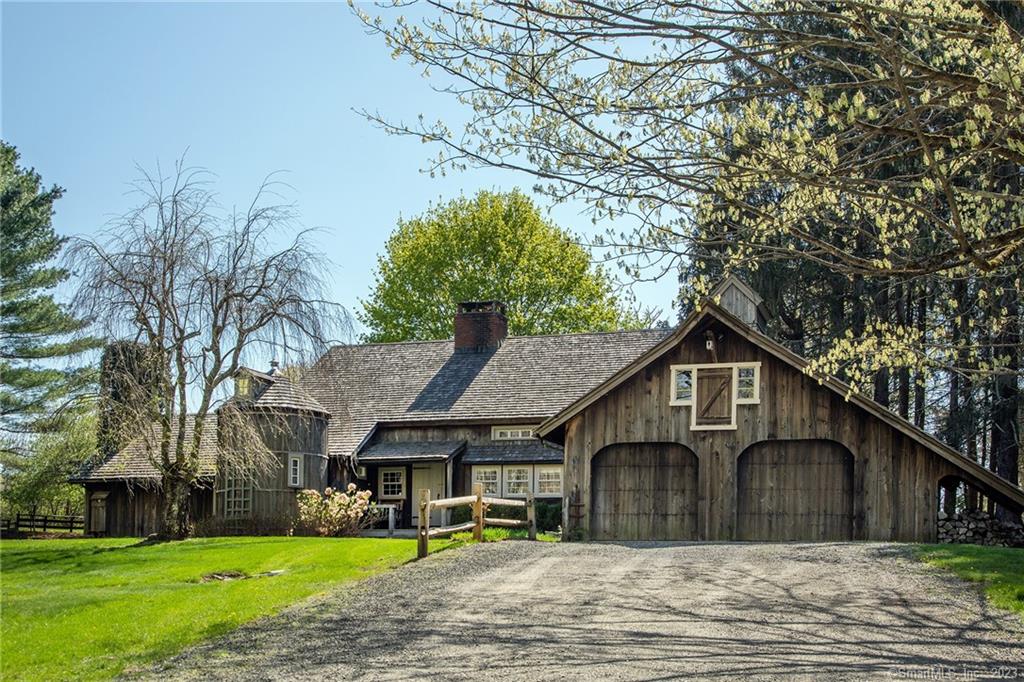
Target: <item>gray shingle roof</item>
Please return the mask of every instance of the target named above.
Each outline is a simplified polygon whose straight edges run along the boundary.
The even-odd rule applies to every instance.
[[[542,421],[574,402],[663,339],[671,330],[658,330],[523,337],[509,337],[498,350],[476,353],[454,352],[453,341],[417,342],[339,346],[331,349],[302,377],[301,386],[332,414],[328,432],[329,454],[341,456],[353,454],[379,422],[523,420]]]
[[[385,462],[395,460],[426,460],[445,461],[457,454],[467,445],[463,439],[454,441],[419,441],[397,442],[378,442],[366,448],[360,452],[358,459],[360,463],[370,463]]]
[[[86,465],[73,482],[92,482],[130,479],[160,481],[161,475],[152,462],[159,457],[159,433],[155,424],[149,437],[141,436],[128,443],[124,448],[96,464]],[[200,476],[211,477],[215,474],[217,459],[217,415],[211,414],[205,419],[199,454]],[[190,414],[186,419],[185,435],[186,441],[192,439],[195,420]],[[172,425],[171,439],[175,438],[178,429]]]
[[[463,464],[489,464],[531,462],[563,463],[563,450],[544,445],[539,439],[527,441],[519,441],[503,443],[473,444],[468,446],[462,460]]]
[[[268,388],[259,395],[255,402],[255,406],[271,409],[292,409],[301,411],[321,413],[329,416],[331,414],[303,388],[285,377],[279,376],[274,376]]]

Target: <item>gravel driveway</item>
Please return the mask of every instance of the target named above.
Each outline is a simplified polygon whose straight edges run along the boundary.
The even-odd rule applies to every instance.
[[[169,661],[151,674],[162,679],[498,679],[502,680],[719,678],[898,679],[973,679],[963,673],[1024,678],[1024,627],[1017,617],[989,608],[976,589],[908,558],[905,546],[872,544],[547,544],[522,541],[480,545],[444,552],[370,580],[338,596],[304,604],[276,617],[260,621]]]

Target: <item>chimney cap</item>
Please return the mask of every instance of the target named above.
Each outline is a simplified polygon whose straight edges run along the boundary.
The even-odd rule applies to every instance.
[[[276,359],[272,359],[269,364],[270,364],[270,368],[269,375],[274,375],[278,374],[279,370],[279,363]]]
[[[485,300],[483,301],[463,301],[458,303],[458,313],[471,313],[492,312],[507,315],[507,307],[504,302],[497,300]]]

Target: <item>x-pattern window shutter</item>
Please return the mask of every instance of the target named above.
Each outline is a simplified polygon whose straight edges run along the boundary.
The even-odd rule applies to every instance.
[[[697,411],[696,418],[696,425],[707,425],[730,424],[732,416],[732,368],[711,368],[699,370],[697,374],[696,407]]]

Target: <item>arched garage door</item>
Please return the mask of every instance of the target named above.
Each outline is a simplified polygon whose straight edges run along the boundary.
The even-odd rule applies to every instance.
[[[697,458],[690,450],[678,444],[640,443],[611,445],[598,452],[592,460],[591,513],[591,537],[596,540],[691,540],[697,538]]]
[[[853,457],[845,447],[832,441],[807,440],[803,441],[767,441],[754,444],[741,453],[738,463],[737,539],[759,541],[824,541],[851,540],[853,535]]]

